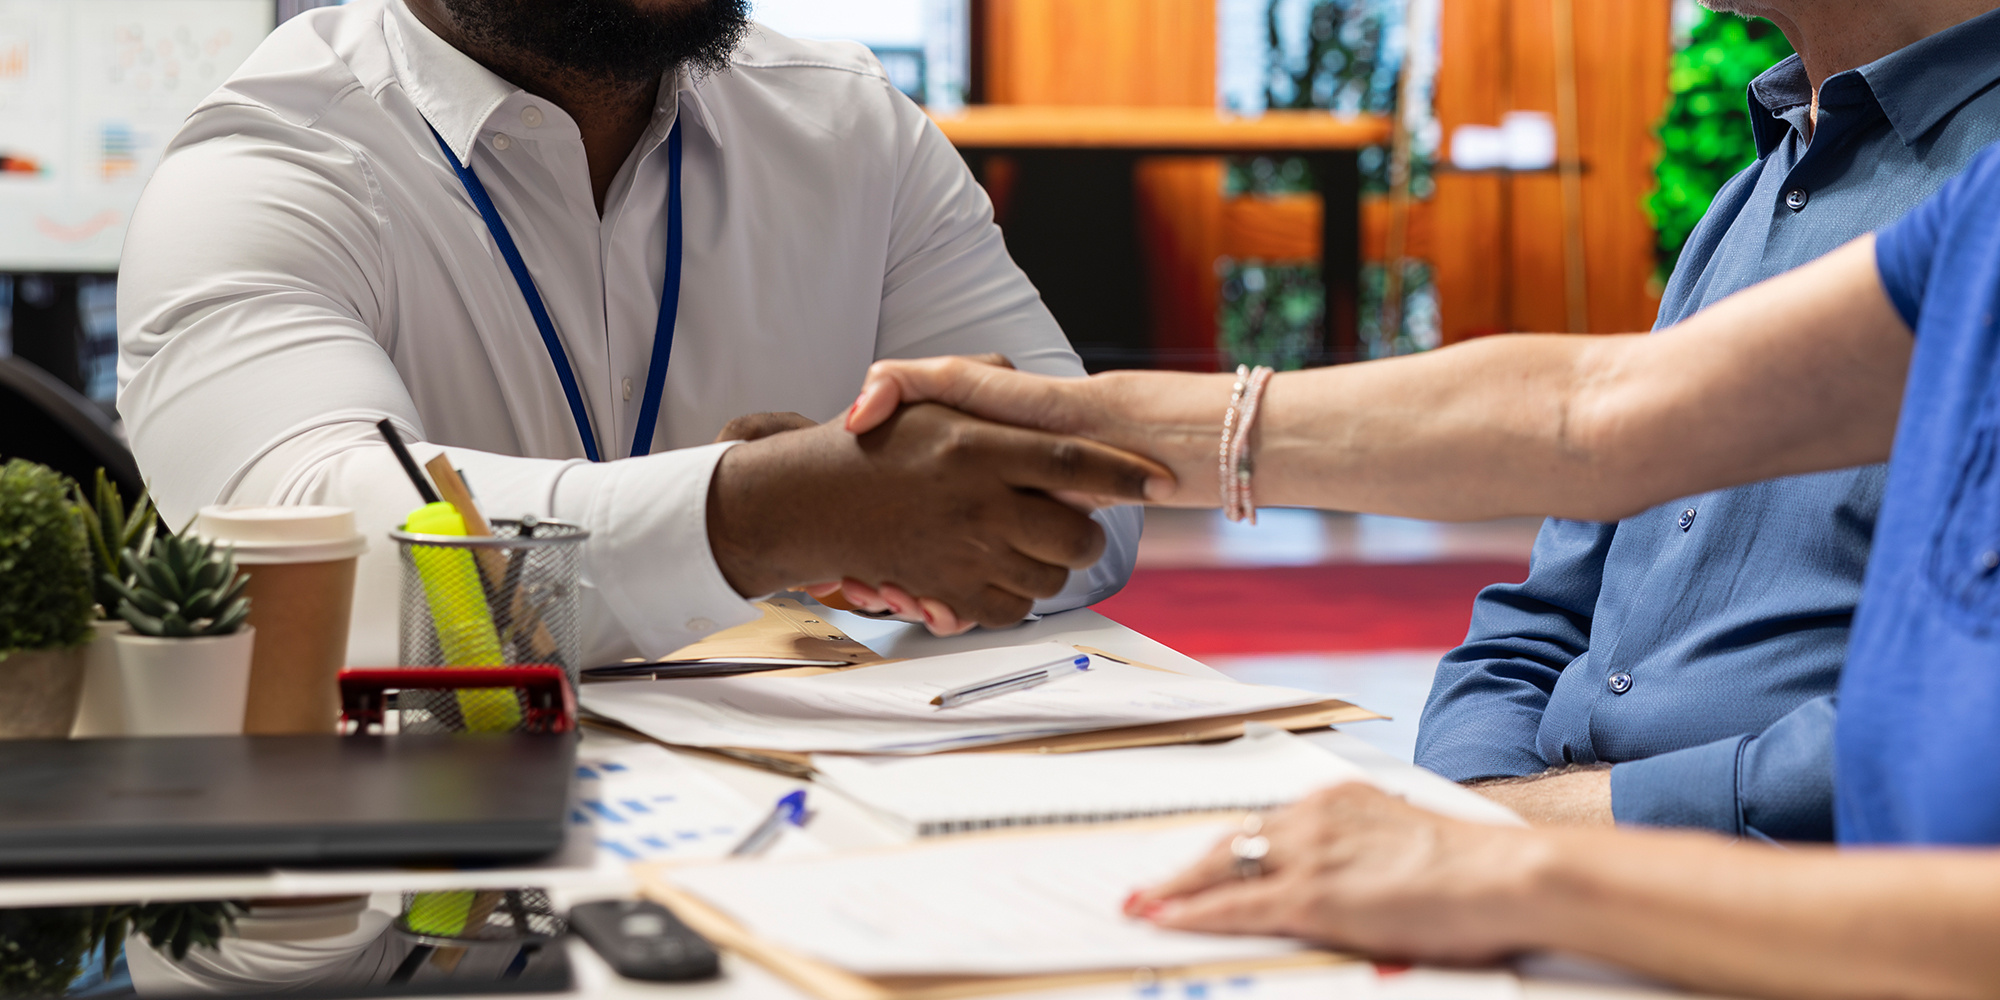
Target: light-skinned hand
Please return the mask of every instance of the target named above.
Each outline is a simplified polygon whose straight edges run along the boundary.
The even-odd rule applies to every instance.
[[[1537,857],[1549,849],[1534,831],[1464,823],[1416,808],[1358,781],[1325,789],[1265,819],[1259,832],[1270,841],[1262,878],[1239,878],[1229,837],[1188,870],[1158,886],[1134,893],[1125,906],[1127,914],[1172,929],[1218,933],[1290,936],[1383,958],[1436,962],[1486,962],[1530,946],[1518,925],[1530,893]]]

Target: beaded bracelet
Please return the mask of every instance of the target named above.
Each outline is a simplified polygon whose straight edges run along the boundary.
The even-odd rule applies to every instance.
[[[1256,523],[1256,508],[1251,484],[1254,471],[1254,455],[1249,445],[1261,398],[1274,370],[1264,366],[1239,366],[1229,407],[1225,414],[1220,444],[1218,472],[1223,512],[1230,521]]]

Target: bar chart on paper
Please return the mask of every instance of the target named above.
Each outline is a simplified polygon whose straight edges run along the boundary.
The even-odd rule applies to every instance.
[[[272,28],[275,7],[267,0],[0,0],[0,270],[114,270],[133,206],[165,148],[194,107],[232,74]]]

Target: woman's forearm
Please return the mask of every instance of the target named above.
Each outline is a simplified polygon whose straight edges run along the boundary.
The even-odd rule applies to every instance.
[[[1679,496],[1768,478],[1880,461],[1889,453],[1912,341],[1874,272],[1872,241],[1865,238],[1815,263],[1731,297],[1662,334],[1610,336],[1521,335],[1486,338],[1416,356],[1278,375],[1267,388],[1251,438],[1256,502],[1454,520],[1533,514],[1594,520],[1618,519]],[[1218,504],[1217,448],[1231,377],[1120,372],[1100,379],[1094,418],[1077,430],[1166,461],[1184,480],[1173,504]]]
[[[1619,518],[1679,496],[1762,479],[1880,461],[1889,451],[1912,347],[1911,335],[1890,303],[1875,270],[1872,237],[1864,237],[1827,257],[1730,297],[1662,334],[1613,336],[1525,335],[1486,338],[1417,356],[1278,375],[1270,383],[1250,438],[1256,502],[1445,519],[1477,519],[1526,513],[1599,520]],[[1231,397],[1232,376],[1123,371],[1089,379],[1042,378],[960,358],[877,363],[848,418],[848,429],[860,432],[881,422],[901,403],[933,399],[992,420],[1090,436],[1169,464],[1180,480],[1169,495],[1148,498],[1176,506],[1217,506],[1220,428]]]
[[[1514,336],[1492,338],[1425,355],[1277,375],[1267,387],[1252,434],[1255,498],[1260,505],[1296,505],[1446,519],[1477,519],[1524,513],[1613,516],[1632,499],[1616,493],[1616,466],[1569,436],[1569,412],[1590,370],[1589,361],[1621,338]],[[1234,376],[1120,371],[1091,380],[1091,404],[1077,407],[1078,421],[1065,429],[1153,457],[1174,469],[1181,485],[1171,505],[1214,506],[1219,502],[1219,443]]]
[[[2000,854],[1975,851],[1839,851],[1823,848],[1780,849],[1725,842],[1696,834],[1548,830],[1555,843],[1522,896],[1519,915],[1542,947],[1598,957],[1670,981],[1719,992],[1802,998],[1991,996],[2000,989],[2000,950],[1991,945],[2000,934]]]

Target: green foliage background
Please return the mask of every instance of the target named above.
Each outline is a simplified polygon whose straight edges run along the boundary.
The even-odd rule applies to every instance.
[[[0,658],[12,651],[80,646],[89,636],[95,608],[84,529],[70,502],[71,481],[47,467],[17,459],[0,466]]]
[[[1751,80],[1793,52],[1783,34],[1767,21],[1704,10],[1687,46],[1675,55],[1669,72],[1670,104],[1658,131],[1664,151],[1657,169],[1658,187],[1645,203],[1656,227],[1660,279],[1670,274],[1687,239],[1725,182],[1757,159],[1745,93]]]

